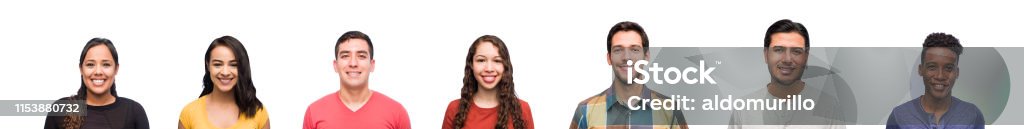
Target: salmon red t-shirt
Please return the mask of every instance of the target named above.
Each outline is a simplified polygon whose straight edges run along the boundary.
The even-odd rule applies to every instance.
[[[356,111],[350,110],[340,99],[337,92],[329,94],[310,104],[305,113],[303,125],[303,129],[410,129],[411,127],[409,118],[407,112],[401,104],[386,96],[373,90],[372,94],[366,103]]]
[[[471,103],[467,112],[467,115],[462,128],[471,129],[487,129],[494,128],[497,122],[498,114],[498,107],[487,108],[483,108]],[[452,129],[454,125],[455,118],[459,110],[460,99],[457,99],[450,102],[446,110],[445,116],[443,122],[442,129]],[[524,129],[534,129],[532,114],[528,103],[520,99],[519,102],[521,110],[521,117],[523,120],[525,125]],[[505,125],[509,128],[513,127],[513,123],[511,120]]]

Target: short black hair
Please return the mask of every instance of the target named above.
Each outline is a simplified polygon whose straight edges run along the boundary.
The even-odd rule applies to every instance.
[[[805,50],[810,50],[810,45],[809,34],[806,28],[800,23],[792,21],[788,19],[783,19],[778,21],[777,21],[770,26],[765,34],[764,41],[764,48],[767,49],[771,42],[771,35],[776,33],[780,33],[795,32],[800,34],[804,38],[805,42]]]
[[[959,57],[963,52],[963,47],[960,43],[958,39],[953,36],[949,34],[938,32],[940,33],[933,33],[928,35],[923,44],[923,48],[921,54],[921,62],[924,63],[924,57],[925,53],[929,48],[936,47],[947,48],[956,53],[957,57],[956,58],[957,63],[959,61]]]
[[[362,39],[366,41],[369,47],[370,60],[371,59],[373,59],[374,51],[372,42],[367,34],[364,33],[359,31],[349,31],[345,33],[337,40],[334,53],[336,59],[337,57],[338,59],[338,53],[339,49],[338,47],[344,42],[351,39]]]
[[[645,32],[643,28],[638,24],[634,22],[628,21],[624,21],[616,24],[611,28],[609,32],[606,40],[607,42],[607,52],[611,53],[610,52],[612,44],[612,39],[614,35],[618,32],[629,31],[634,31],[638,33],[641,37],[644,52],[648,51],[649,46],[649,42],[648,37]]]

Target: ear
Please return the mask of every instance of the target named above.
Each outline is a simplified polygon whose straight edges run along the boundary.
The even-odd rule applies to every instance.
[[[343,73],[339,71],[341,69],[338,69],[339,65],[337,59],[335,59],[334,61],[333,59],[332,65],[335,72],[341,74],[339,73]]]
[[[612,62],[612,60],[610,56],[611,56],[610,53],[606,53],[606,61],[608,65],[613,65]]]
[[[111,76],[116,76],[119,70],[119,65],[115,65],[112,74],[111,72]]]
[[[765,64],[771,65],[771,63],[770,63],[768,58],[769,58],[768,48],[764,48],[763,51],[763,57],[765,58],[763,58],[765,62]]]
[[[650,55],[649,51],[645,51],[644,55],[645,54],[644,60],[646,60],[650,61]]]
[[[375,66],[375,59],[370,59],[369,72],[374,72]]]
[[[918,72],[919,76],[920,76],[924,77],[925,75],[926,70],[924,68],[924,64],[922,63],[923,64],[919,64],[918,67]]]

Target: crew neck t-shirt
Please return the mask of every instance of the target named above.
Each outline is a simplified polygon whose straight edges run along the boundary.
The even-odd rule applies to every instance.
[[[498,120],[498,107],[484,108],[478,106],[470,101],[468,112],[462,128],[471,129],[477,129],[494,128]],[[454,128],[455,117],[459,111],[460,99],[455,100],[450,102],[447,108],[443,122],[442,129],[450,129]],[[523,120],[525,129],[532,129],[534,128],[531,110],[529,105],[527,102],[520,99],[518,102],[520,106],[521,113],[521,117]],[[513,125],[514,125],[512,120],[508,118],[507,127],[508,129],[512,129]]]

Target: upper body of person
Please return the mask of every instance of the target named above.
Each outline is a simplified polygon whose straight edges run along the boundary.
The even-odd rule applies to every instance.
[[[649,60],[649,43],[647,35],[641,26],[633,22],[626,21],[618,23],[611,28],[606,39],[607,43],[607,50],[606,57],[608,65],[612,66],[613,76],[613,82],[608,89],[594,96],[584,100],[578,104],[570,124],[570,128],[574,129],[583,128],[662,128],[683,129],[688,128],[684,117],[681,111],[675,110],[630,110],[627,105],[637,105],[637,103],[627,103],[627,99],[633,96],[649,99],[666,98],[665,96],[655,91],[648,89],[646,85],[637,83],[627,83],[630,79],[639,78],[636,76],[629,78],[628,73],[629,69],[632,68],[629,62],[634,62],[640,60]],[[638,71],[633,71],[632,75],[639,75]]]
[[[198,99],[193,101],[183,108],[180,114],[178,128],[181,129],[270,129],[269,117],[265,108],[261,101],[256,96],[256,90],[253,84],[248,54],[245,48],[240,41],[233,37],[229,36],[224,36],[214,40],[207,49],[205,56],[205,73],[203,77],[203,90]]]
[[[306,111],[303,122],[303,129],[407,129],[411,128],[408,114],[403,106],[398,102],[381,93],[368,89],[369,74],[373,71],[375,63],[373,56],[373,45],[368,35],[358,31],[348,31],[337,40],[334,53],[335,57],[333,64],[335,72],[339,74],[341,86],[340,90],[327,95],[310,104]]]
[[[110,40],[102,38],[92,38],[85,46],[81,54],[79,64],[82,82],[76,95],[69,97],[61,98],[60,101],[68,101],[76,103],[85,102],[86,114],[74,113],[59,114],[52,112],[46,117],[44,127],[46,129],[149,129],[148,118],[144,109],[138,102],[130,99],[118,96],[116,91],[115,78],[119,67],[118,54],[113,44]]]
[[[461,98],[451,101],[447,107],[442,125],[442,129],[475,129],[484,128],[507,129],[534,129],[531,110],[527,102],[518,98],[515,91],[515,87],[513,79],[513,69],[509,52],[504,42],[498,37],[491,35],[485,35],[476,39],[471,46],[467,55],[465,62],[464,78],[463,80],[464,84],[461,90]]]
[[[799,96],[813,100],[818,104],[811,110],[799,110],[795,111],[787,110],[741,110],[733,111],[730,120],[729,129],[755,128],[759,129],[770,128],[794,128],[827,129],[845,128],[845,124],[842,120],[842,114],[837,108],[838,99],[832,94],[823,93],[820,89],[807,86],[803,79],[804,70],[806,69],[810,46],[810,40],[808,31],[802,24],[785,19],[774,22],[765,32],[763,53],[771,79],[765,88],[739,99],[789,99]]]
[[[943,33],[934,33],[927,36],[923,45],[923,49],[921,55],[921,63],[918,67],[918,73],[922,78],[925,85],[925,90],[924,94],[912,100],[895,107],[890,114],[887,123],[887,129],[983,129],[985,125],[985,121],[982,113],[974,104],[964,101],[952,96],[952,91],[959,74],[959,57],[963,52],[963,48],[958,39],[951,35]]]

